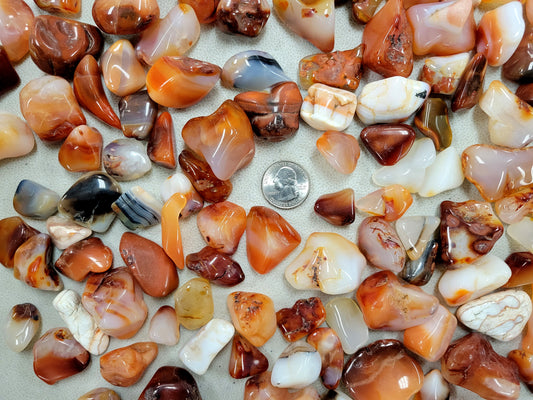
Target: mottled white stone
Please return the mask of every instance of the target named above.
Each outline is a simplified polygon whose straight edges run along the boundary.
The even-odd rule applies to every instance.
[[[71,245],[80,241],[88,237],[92,234],[92,230],[86,227],[80,225],[68,218],[60,215],[48,217],[46,223],[46,227],[49,234],[55,247],[61,250],[65,249]]]
[[[307,343],[302,341],[298,341],[289,345],[275,362],[272,370],[271,381],[272,385],[277,387],[284,388],[301,389],[313,383],[319,377],[322,365],[320,354],[312,346]]]
[[[461,160],[461,156],[457,150],[453,147],[449,147],[437,154],[433,163],[426,168],[424,180],[422,186],[418,189],[418,194],[423,197],[432,197],[443,192],[454,189],[462,185],[464,177]]]
[[[437,93],[451,95],[454,93],[465,68],[471,58],[469,52],[465,52],[449,56],[431,57],[425,59],[423,69],[421,73],[421,80],[430,84],[433,93]]]

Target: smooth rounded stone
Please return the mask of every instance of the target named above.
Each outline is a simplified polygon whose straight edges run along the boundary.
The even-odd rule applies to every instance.
[[[497,214],[501,221],[508,224],[516,223],[523,219],[524,217],[533,212],[533,187],[525,187],[495,202],[494,207]]]
[[[230,376],[235,379],[240,379],[256,375],[261,374],[268,369],[269,363],[265,355],[240,334],[236,333],[233,338],[230,359],[228,368]]]
[[[148,336],[151,341],[160,344],[168,346],[173,346],[178,343],[180,336],[180,331],[179,329],[180,325],[174,308],[167,305],[165,305],[160,307],[152,317],[150,321]]]
[[[101,133],[95,128],[85,125],[81,125],[74,128],[69,134],[59,149],[58,156],[59,163],[68,171],[75,172],[84,172],[95,171],[100,169],[103,140]]]
[[[270,15],[270,6],[267,0],[247,0],[243,1],[229,0],[223,0],[218,3],[216,14],[216,24],[219,29],[226,33],[243,35],[249,37],[255,37],[260,34]]]
[[[352,4],[351,8],[352,12],[352,17],[355,22],[362,25],[367,24],[374,15],[382,0],[352,0]],[[329,399],[331,398],[326,396],[325,399]],[[405,6],[406,10],[409,7]],[[331,397],[332,398],[336,397]]]
[[[134,336],[143,324],[147,316],[147,307],[144,301],[141,287],[135,280],[129,269],[125,267],[120,267],[98,274],[93,274],[88,277],[82,299],[82,303],[86,310],[92,315],[100,329],[110,336],[120,339],[128,339]]]
[[[159,224],[161,219],[161,211],[163,204],[160,200],[156,198],[150,193],[146,191],[139,186],[134,186],[126,192],[121,195],[111,206],[113,210],[124,225],[129,229],[134,230],[138,228],[144,228]]]
[[[317,328],[310,333],[306,341],[315,348],[320,355],[322,368],[321,369],[320,375],[322,383],[325,387],[331,390],[337,388],[341,380],[344,361],[344,354],[341,342],[335,330],[328,328]]]
[[[280,82],[291,81],[289,77],[286,76],[278,62],[268,53],[255,50],[250,50],[238,53],[228,59],[224,65],[222,70],[221,79],[222,84],[227,87],[253,91],[260,91],[270,87]]]
[[[432,197],[444,192],[457,188],[461,186],[465,178],[462,167],[461,156],[455,147],[448,147],[436,155],[435,160],[426,168],[424,180],[422,185],[417,192],[422,197]]]
[[[162,246],[165,252],[173,261],[177,268],[182,269],[184,268],[184,258],[179,217],[187,202],[186,197],[179,193],[175,193],[170,199],[165,202],[161,212],[161,240]]]
[[[400,279],[390,271],[380,271],[371,275],[363,281],[357,290],[356,297],[367,325],[371,329],[376,329],[398,331],[422,324],[430,320],[437,311],[439,302],[437,298],[427,293],[417,286],[412,285]]]
[[[125,347],[118,348],[107,353],[100,357],[100,373],[104,379],[113,385],[117,386],[126,387],[131,386],[140,380],[144,372],[158,355],[158,348],[156,343],[150,342],[138,342]]]
[[[337,233],[329,232],[314,232],[308,238],[301,252],[287,267],[285,271],[285,277],[291,286],[299,290],[319,290],[324,293],[333,295],[351,292],[358,287],[361,281],[363,272],[366,266],[366,260],[357,245]]]
[[[355,207],[360,211],[376,216],[383,217],[384,220],[389,222],[394,221],[401,217],[408,209],[412,205],[413,199],[410,193],[402,185],[394,184],[377,190],[361,198],[355,202]]]
[[[8,57],[7,53],[2,45],[0,45],[0,72],[2,79],[0,82],[0,96],[7,92],[16,87],[20,84],[20,78]]]
[[[425,82],[404,78],[400,76],[393,77],[371,82],[364,86],[358,98],[358,103],[356,111],[359,118],[365,125],[369,125],[379,123],[392,123],[405,121],[422,106],[430,91],[430,86]]]
[[[151,169],[152,165],[145,148],[144,144],[132,138],[115,139],[103,148],[103,164],[106,171],[112,177],[122,181],[128,181],[137,179],[148,173]]]
[[[146,83],[149,96],[157,103],[163,106],[168,107],[181,109],[190,107],[201,101],[214,87],[220,78],[221,68],[214,64],[207,62],[183,56],[163,56],[153,63],[146,77]]]
[[[35,141],[32,130],[30,128],[27,123],[15,115],[7,112],[0,112],[0,160],[8,158],[14,158],[23,156],[31,152],[35,145]]]
[[[411,74],[413,67],[413,36],[412,29],[408,22],[402,0],[389,1],[376,13],[364,28],[362,38],[362,43],[365,47],[363,58],[363,65],[386,78],[394,76],[407,77]],[[395,38],[394,41],[390,41],[391,36]]]
[[[104,353],[108,346],[109,342],[109,337],[99,329],[91,315],[86,311],[81,303],[81,298],[75,291],[68,289],[59,293],[52,302],[53,306],[58,312],[61,318],[67,325],[67,327],[77,341],[88,351],[92,354],[97,355]]]
[[[81,9],[81,1],[77,0],[35,0],[35,4],[41,9],[48,12],[53,13],[69,14],[74,15],[79,13]]]
[[[517,48],[510,58],[502,66],[502,75],[507,79],[524,84],[529,83],[533,81],[533,72],[531,63],[533,60],[532,53],[533,55],[533,26],[529,24],[526,24],[524,34]]]
[[[232,322],[235,327],[236,331],[246,338],[251,344],[257,347],[261,347],[273,336],[276,331],[276,314],[272,299],[266,295],[260,293],[239,291],[230,293],[227,298],[227,306]]]
[[[84,280],[90,272],[97,273],[105,272],[111,268],[113,261],[113,254],[110,248],[104,245],[101,239],[94,237],[80,240],[67,247],[56,261],[55,266],[58,271],[69,278],[80,282]]]
[[[202,400],[196,381],[190,372],[183,368],[171,366],[163,366],[157,370],[139,397],[139,400],[150,400],[154,399],[169,400],[180,398],[191,400]]]
[[[416,260],[421,257],[426,250],[428,242],[433,238],[436,230],[440,224],[440,220],[438,217],[430,216],[406,216],[397,220],[395,226],[398,236],[407,252],[407,254],[411,260]]]
[[[513,350],[508,353],[507,358],[514,362],[516,365],[521,381],[526,385],[530,392],[533,387],[533,377],[532,373],[533,363],[533,354],[527,351],[519,350]]]
[[[20,280],[29,286],[35,288],[48,291],[60,291],[63,287],[62,281],[56,271],[52,268],[51,261],[53,247],[49,235],[43,233],[39,233],[30,237],[22,244],[17,249],[14,254],[13,263],[13,273],[15,278]]]
[[[407,18],[413,30],[413,54],[418,55],[433,54],[439,56],[446,56],[469,51],[474,48],[476,41],[476,23],[474,18],[473,5],[471,0],[460,0],[426,4],[418,4],[411,7],[407,10]]]
[[[364,45],[359,45],[353,49],[349,50],[315,54],[302,58],[299,63],[298,73],[301,87],[306,90],[315,83],[320,83],[332,87],[353,91],[357,90],[363,71],[362,60],[364,49]]]
[[[180,4],[188,4],[193,8],[198,19],[201,24],[209,24],[216,21],[216,10],[220,0],[182,0]]]
[[[450,391],[450,386],[447,381],[443,378],[442,373],[437,369],[433,369],[424,376],[424,380],[423,385],[419,392],[415,395],[414,400],[445,400],[449,399]]]
[[[52,328],[45,333],[33,346],[33,369],[37,377],[46,383],[52,385],[59,381],[82,372],[89,365],[90,359],[90,353],[81,346],[74,338],[67,328]]]
[[[179,284],[179,279],[176,268],[173,262],[159,245],[152,241],[130,232],[125,232],[122,236],[120,241],[119,250],[122,258],[136,280],[146,294],[155,297],[165,297],[176,289]]]
[[[532,284],[533,284],[533,254],[530,252],[514,252],[509,255],[505,260],[506,264],[511,268],[512,275],[508,282],[503,286],[509,288]]]
[[[533,229],[533,217],[529,217],[525,216],[520,222],[509,225],[507,229],[507,234],[514,240],[529,252],[533,252],[533,237],[531,233]]]
[[[150,97],[147,91],[143,90],[135,93],[124,96],[119,103],[119,113],[121,128],[125,136],[129,138],[142,139],[146,139],[150,134],[157,118],[158,106]]]
[[[276,312],[277,325],[285,339],[290,342],[295,342],[305,337],[312,331],[320,326],[325,320],[326,312],[322,302],[319,297],[312,297],[310,298],[297,300],[295,304],[290,308],[283,308]]]
[[[342,89],[334,88],[328,86],[320,83],[315,83],[308,89],[308,93],[303,102],[300,112],[301,118],[309,125],[315,129],[324,131],[329,130],[334,130],[341,131],[347,129],[353,119],[357,105],[357,96],[351,92]]]
[[[34,15],[32,10],[24,0],[3,0],[0,4],[0,41],[8,56],[10,61],[14,63],[22,59],[29,52],[29,39],[31,28],[34,22]]]
[[[14,268],[14,256],[17,249],[31,237],[41,232],[26,224],[19,216],[5,218],[0,220],[0,263],[7,268]]]
[[[92,390],[79,397],[78,400],[121,400],[120,396],[113,390],[111,389],[101,387]]]
[[[253,91],[241,93],[235,96],[234,100],[245,112],[250,120],[254,132],[256,136],[267,141],[277,142],[282,141],[291,137],[295,134],[299,127],[299,116],[300,110],[303,100],[298,86],[293,82],[280,82],[270,87],[267,94],[263,91]]]
[[[150,24],[159,19],[160,12],[157,0],[95,0],[92,9],[92,16],[95,22],[101,30],[108,34],[121,35],[137,34],[147,28]]]
[[[342,132],[332,130],[328,130],[319,137],[316,142],[316,146],[319,152],[332,167],[339,172],[345,174],[350,174],[355,170],[360,154],[360,148],[357,139],[352,135]]]
[[[398,276],[411,284],[418,286],[424,286],[430,281],[435,269],[435,261],[438,255],[439,246],[437,241],[431,239],[426,245],[421,255],[416,259],[411,259],[406,262],[406,264]]]
[[[422,368],[416,360],[409,355],[399,340],[385,339],[374,342],[358,351],[347,361],[343,374],[343,382],[351,398],[355,400],[374,398],[402,400],[408,400],[422,388],[423,380]]]
[[[471,333],[452,343],[441,360],[441,370],[443,376],[449,383],[460,386],[475,393],[485,399],[518,399],[520,392],[520,384],[516,367],[512,361],[496,353],[487,339],[479,333]]]
[[[195,330],[201,328],[212,320],[214,313],[214,305],[211,285],[208,280],[201,278],[193,278],[180,286],[174,294],[175,309],[178,320],[183,327],[190,330]]]
[[[175,141],[175,132],[172,117],[168,111],[163,111],[157,118],[149,137],[149,141],[147,147],[147,153],[151,161],[160,166],[173,170],[176,168]]]
[[[232,192],[233,186],[230,180],[222,180],[217,177],[207,162],[197,156],[190,150],[184,149],[179,155],[178,162],[183,172],[190,181],[201,198],[205,201],[215,203],[225,201]]]
[[[532,82],[527,84],[523,84],[518,87],[515,93],[517,96],[526,102],[530,105],[533,105],[533,86]]]
[[[15,305],[11,308],[7,322],[5,326],[4,333],[5,342],[12,351],[19,352],[23,351],[29,344],[40,329],[41,323],[41,317],[37,308],[32,303],[23,303]]]
[[[135,50],[129,41],[125,39],[119,39],[110,46],[102,55],[100,59],[100,65],[105,85],[109,91],[120,97],[132,94],[143,88],[146,82],[145,70],[141,63],[136,59]],[[110,0],[98,0],[101,1],[112,1]]]
[[[448,114],[448,109],[446,103],[442,98],[436,97],[428,97],[419,111],[415,116],[414,123],[421,133],[430,138],[433,142],[437,151],[443,150],[449,147],[452,142],[452,132],[449,121]]]
[[[487,58],[481,53],[476,53],[471,59],[465,68],[457,86],[455,93],[453,95],[451,103],[451,110],[455,112],[462,109],[469,109],[477,104],[482,93],[487,64]]]
[[[350,187],[337,192],[323,195],[318,198],[315,203],[314,208],[315,213],[325,220],[333,225],[340,226],[348,225],[353,223],[355,219],[355,212],[356,210],[354,198],[354,191]]]
[[[470,54],[466,52],[461,53],[448,56],[436,57],[430,57],[425,59],[424,64],[420,73],[420,80],[426,82],[430,85],[432,94],[453,95],[459,83],[459,81],[470,59]]]
[[[403,268],[406,261],[406,253],[401,241],[394,229],[384,218],[375,216],[365,218],[358,227],[358,245],[366,259],[373,266],[383,270],[388,270],[398,274]]]
[[[395,164],[408,154],[415,140],[416,134],[414,130],[410,125],[402,124],[381,124],[365,127],[360,134],[360,139],[370,153],[379,164],[386,166],[391,166]]]
[[[273,386],[283,388],[301,389],[313,383],[319,377],[321,370],[321,357],[314,347],[304,341],[300,341],[288,345],[276,361],[273,366],[271,378],[271,382]]]
[[[311,385],[299,390],[292,390],[285,388],[279,388],[272,385],[271,380],[271,371],[266,371],[261,374],[249,378],[246,382],[244,390],[244,400],[280,399],[287,400],[319,400],[320,398],[318,391]]]
[[[180,215],[181,217],[185,217],[202,209],[204,204],[203,199],[196,190],[187,176],[180,172],[176,172],[163,181],[160,187],[160,196],[163,201],[164,202],[168,201],[173,194],[180,193],[186,198],[186,204]]]
[[[221,319],[215,318],[210,321],[194,336],[183,346],[179,353],[179,358],[186,367],[196,374],[201,375],[206,373],[211,363],[216,356],[233,337],[235,330],[231,322]]]
[[[369,335],[368,328],[364,320],[362,312],[356,302],[350,298],[342,297],[335,297],[328,302],[325,306],[326,312],[326,319],[327,325],[335,331],[340,340],[344,353],[349,354],[353,354],[368,341]]]
[[[30,80],[21,90],[19,94],[20,107],[22,114],[30,127],[42,141],[59,141],[65,139],[68,135],[76,126],[85,124],[86,120],[77,102],[72,89],[70,85],[66,79],[60,77],[48,75]]]
[[[457,318],[447,309],[439,304],[437,309],[430,319],[423,324],[408,328],[404,331],[403,340],[405,347],[414,353],[430,362],[438,361],[444,354],[452,340],[457,326]]]
[[[51,75],[56,75],[71,79],[79,62],[88,54],[98,57],[102,51],[104,39],[100,31],[96,26],[73,20],[50,15],[39,15],[35,18],[29,39],[29,53],[34,63],[44,72]]]
[[[60,250],[63,250],[76,243],[88,237],[92,234],[92,230],[82,226],[74,222],[68,218],[60,215],[48,217],[46,224],[47,231],[50,236],[55,247]]]
[[[59,201],[59,195],[55,192],[36,182],[24,178],[18,185],[13,198],[13,207],[18,213],[24,216],[37,219],[46,219],[57,212],[57,205]]]
[[[210,246],[207,246],[198,252],[187,255],[185,262],[186,267],[212,283],[219,286],[230,287],[234,286],[240,283],[245,279],[245,275],[239,264],[228,255],[221,252]]]
[[[505,262],[496,256],[489,254],[469,264],[460,264],[456,265],[457,269],[444,271],[438,283],[438,290],[442,297],[448,305],[453,307],[461,305],[489,293],[502,286],[508,281],[511,276],[511,271]]]

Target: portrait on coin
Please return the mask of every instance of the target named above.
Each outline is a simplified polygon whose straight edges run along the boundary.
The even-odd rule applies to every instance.
[[[299,195],[296,189],[297,179],[296,172],[292,168],[288,167],[281,167],[277,172],[273,180],[274,186],[277,192],[272,195],[275,199],[279,201],[286,202],[296,199]]]

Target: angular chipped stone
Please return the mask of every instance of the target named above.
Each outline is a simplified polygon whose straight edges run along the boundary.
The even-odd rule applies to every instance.
[[[379,164],[386,166],[390,166],[395,164],[408,154],[415,140],[416,134],[414,130],[410,125],[402,124],[381,124],[365,127],[360,134],[360,138],[362,142]]]
[[[141,379],[144,372],[152,362],[158,356],[158,349],[157,344],[150,342],[138,342],[125,347],[118,348],[107,353],[100,357],[100,373],[104,379],[113,385],[117,386],[126,387],[133,385]]]

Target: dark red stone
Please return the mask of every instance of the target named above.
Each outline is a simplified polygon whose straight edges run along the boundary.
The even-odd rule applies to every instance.
[[[237,285],[244,280],[245,276],[240,265],[229,256],[216,250],[216,249],[210,246],[205,246],[200,252],[187,255],[185,262],[186,267],[212,283],[221,286],[229,287]]]
[[[158,369],[153,376],[137,400],[202,400],[197,384],[193,376],[186,370],[179,367],[169,366],[165,366]]]
[[[269,363],[265,355],[240,334],[236,333],[233,339],[229,365],[229,375],[236,379],[240,379],[259,374],[266,371],[268,369]]]
[[[250,37],[254,37],[259,35],[267,21],[270,15],[270,8],[265,0],[221,0],[218,5],[216,13],[216,24],[219,29],[226,33],[239,34]]]
[[[510,268],[512,273],[511,277],[504,287],[516,287],[528,284],[533,284],[533,254],[529,252],[516,252],[509,255],[505,260],[505,261]]]
[[[26,242],[31,237],[39,233],[39,231],[29,226],[20,217],[16,216],[14,217],[10,217],[0,220],[0,263],[7,268],[14,268],[14,255],[19,246]]]
[[[453,112],[462,109],[469,109],[478,103],[480,97],[483,91],[483,86],[487,64],[487,58],[481,53],[476,53],[466,67],[461,77],[456,90],[453,96],[451,104],[451,108]]]
[[[313,297],[306,299],[300,299],[294,304],[292,308],[284,308],[276,312],[277,325],[285,339],[290,342],[294,342],[304,337],[323,323],[326,317],[326,312],[321,300],[317,297]]]
[[[147,148],[147,152],[149,157],[153,162],[166,168],[173,169],[177,166],[176,165],[173,121],[169,112],[165,111],[159,115],[155,122],[154,126],[151,132]]]
[[[533,83],[528,83],[526,84],[520,85],[517,89],[515,94],[522,100],[526,102],[530,105],[533,106]]]
[[[12,65],[9,59],[4,47],[0,44],[0,95],[16,87],[20,84],[20,78],[18,74]]]
[[[416,136],[415,130],[411,126],[404,124],[384,124],[378,125],[368,126],[361,131],[360,138],[362,142],[379,164],[387,166],[394,165],[407,154],[415,140]]]
[[[502,75],[507,79],[522,83],[533,83],[533,25],[527,24],[523,37],[518,47],[508,61],[505,62],[502,67]]]
[[[314,211],[321,217],[330,223],[337,226],[344,226],[353,223],[355,219],[355,210],[356,212],[354,193],[353,189],[348,188],[338,192],[322,195],[316,201],[314,207]]]

